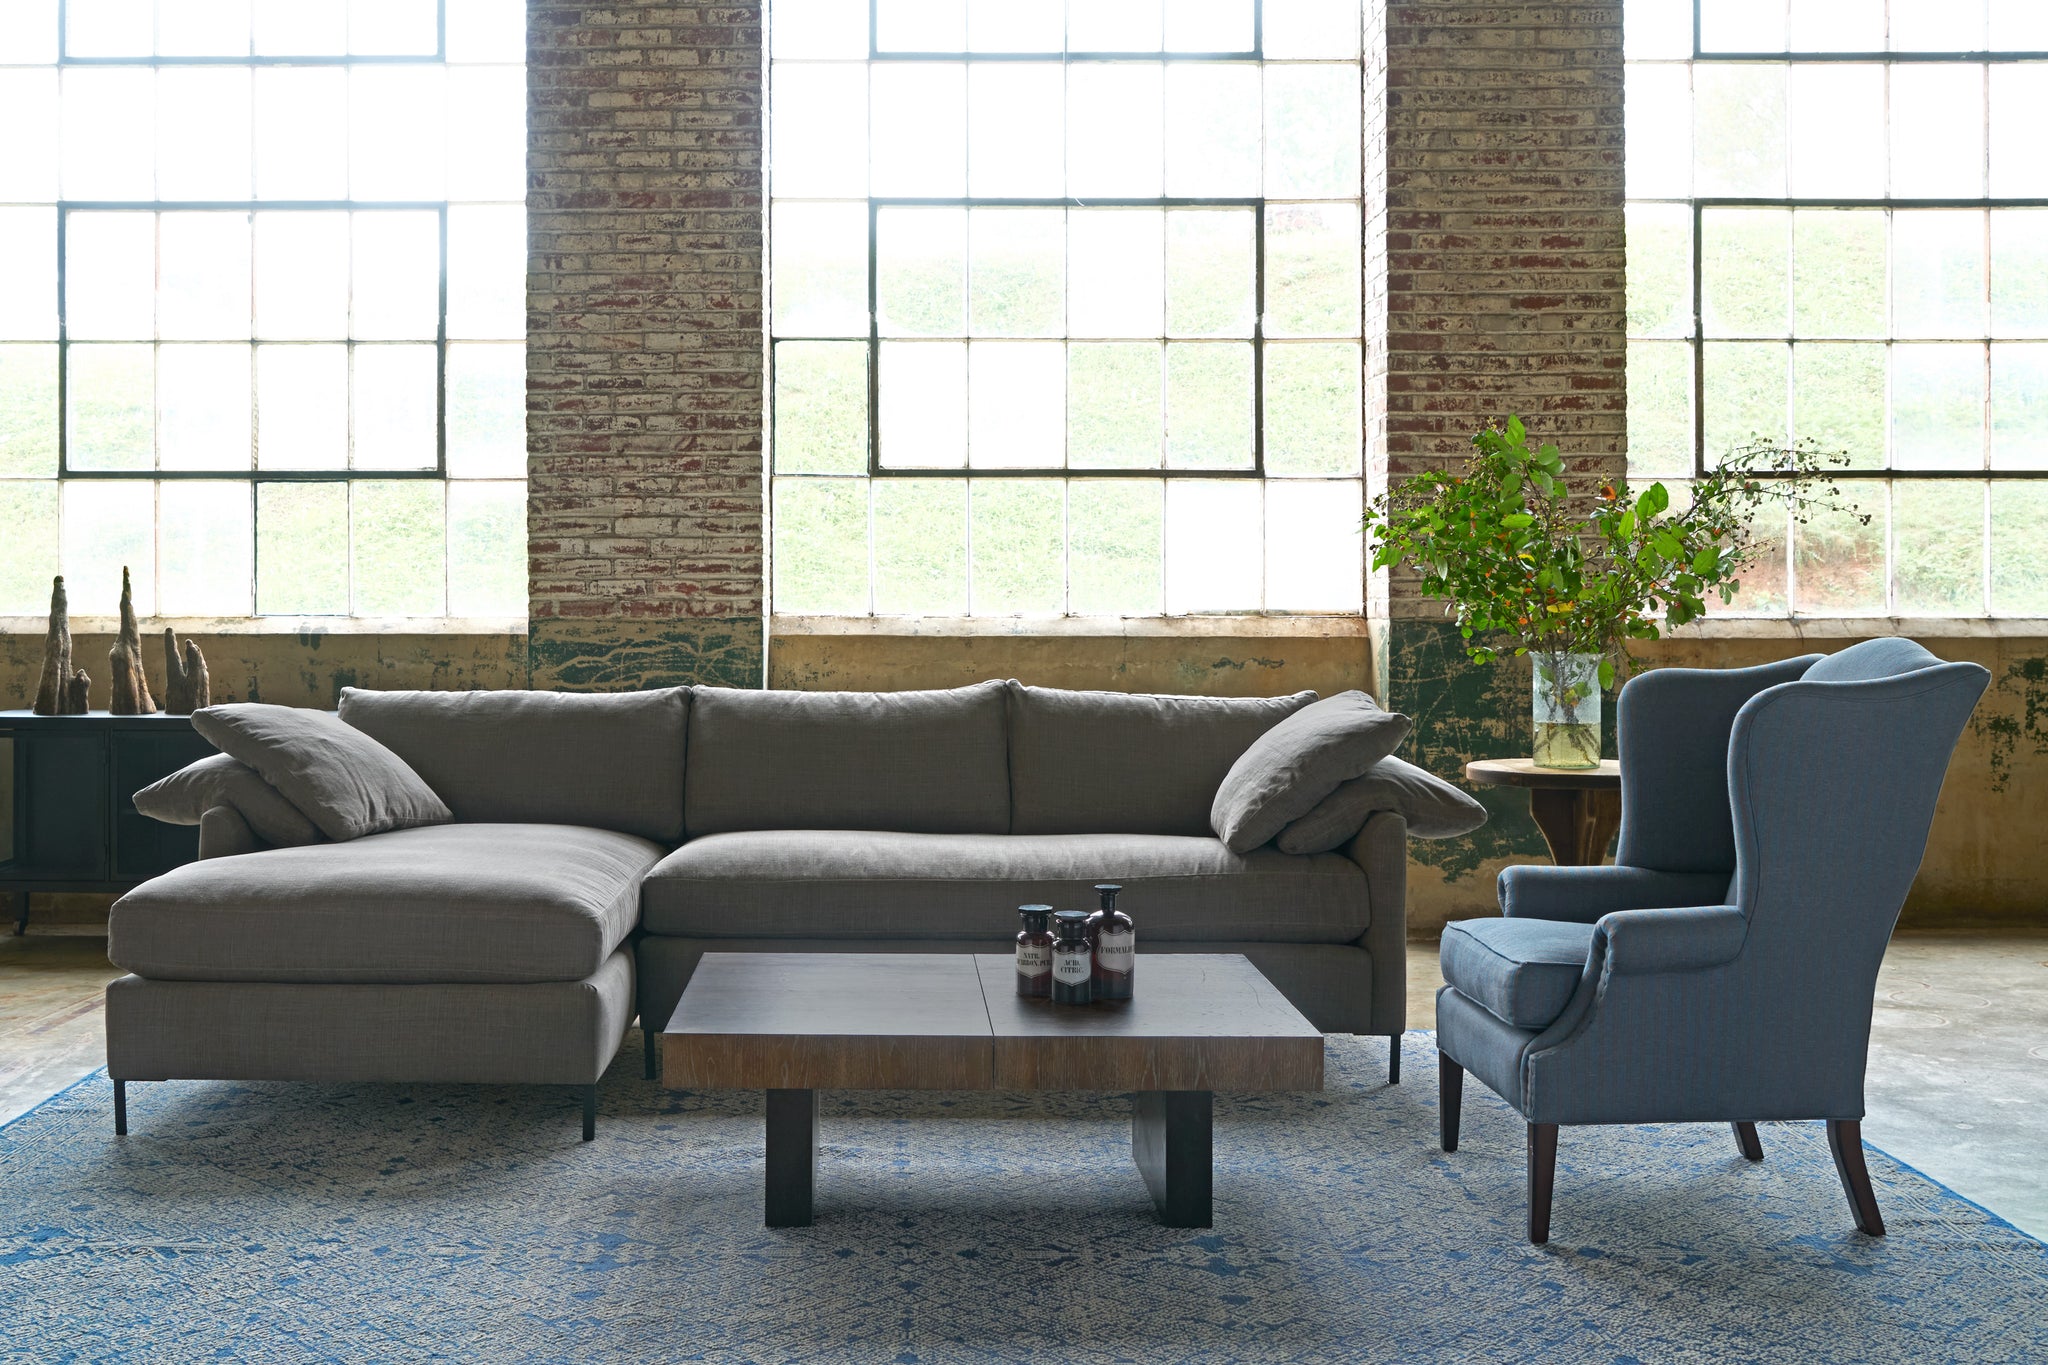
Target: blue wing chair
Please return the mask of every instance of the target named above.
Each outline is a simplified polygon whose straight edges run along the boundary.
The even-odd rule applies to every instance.
[[[1907,639],[1877,639],[1835,653],[1738,670],[1659,669],[1636,677],[1620,693],[1618,717],[1623,809],[1616,864],[1597,867],[1515,866],[1500,876],[1501,918],[1453,923],[1442,937],[1443,988],[1437,1001],[1442,1149],[1456,1151],[1463,1075],[1469,1070],[1526,1118],[1529,1241],[1547,1242],[1559,1125],[1729,1121],[1744,1157],[1762,1160],[1756,1120],[1824,1120],[1837,1170],[1861,1231],[1879,1237],[1884,1231],[1862,1155],[1863,1086],[1876,976],[1894,924],[1919,867],[1947,762],[1990,674],[1977,664],[1944,662]]]

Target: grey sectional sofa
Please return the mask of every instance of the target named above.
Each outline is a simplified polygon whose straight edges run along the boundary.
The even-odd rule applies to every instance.
[[[297,847],[265,848],[231,805],[204,811],[200,859],[130,891],[111,912],[109,956],[129,972],[107,990],[108,1074],[118,1082],[182,1078],[554,1083],[585,1087],[587,1136],[596,1086],[635,1016],[658,1034],[705,951],[1003,951],[1023,902],[1086,906],[1091,882],[1120,881],[1144,953],[1242,951],[1323,1030],[1397,1036],[1405,1025],[1405,825],[1398,813],[1375,813],[1343,850],[1309,856],[1229,852],[1210,831],[1210,804],[1224,775],[1249,744],[1315,695],[1249,700],[1069,692],[995,681],[947,691],[818,694],[687,687],[628,694],[343,692],[339,716],[397,754],[447,803],[455,822]]]

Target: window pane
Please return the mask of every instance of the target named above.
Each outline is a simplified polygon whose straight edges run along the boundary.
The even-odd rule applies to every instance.
[[[1360,193],[1361,79],[1357,65],[1273,65],[1265,68],[1265,195],[1276,198],[1354,198]]]
[[[1703,328],[1706,336],[1735,337],[1787,336],[1789,329],[1790,212],[1773,209],[1709,210],[1702,215],[1701,267]]]
[[[969,49],[982,52],[1059,52],[1064,46],[1064,0],[967,0],[967,36]]]
[[[2048,337],[2048,210],[1994,210],[1990,217],[1992,334],[1997,336]]]
[[[172,213],[159,217],[158,331],[161,338],[175,340],[246,340],[252,333],[250,216],[245,213]]]
[[[877,212],[876,299],[879,333],[886,336],[913,335],[962,336],[966,330],[966,282],[967,214],[965,209],[890,207]]]
[[[1755,438],[1775,443],[1784,443],[1787,412],[1788,347],[1772,343],[1707,344],[1703,358],[1704,380],[1705,454],[1710,465],[1735,447]]]
[[[141,340],[153,337],[156,278],[155,216],[145,212],[121,213],[70,213],[65,224],[65,306],[67,333],[71,339]]]
[[[968,193],[977,196],[1052,196],[1062,194],[1064,179],[1064,72],[1058,63],[1000,63],[970,66],[968,73]]]
[[[1156,337],[1163,334],[1165,274],[1163,213],[1153,209],[1075,210],[1068,215],[1070,279],[1067,334],[1076,337]]]
[[[870,193],[879,196],[959,196],[966,192],[966,138],[967,118],[965,66],[950,63],[878,62],[870,67]]]
[[[1627,254],[1627,332],[1632,336],[1685,336],[1691,332],[1691,214],[1684,205],[1630,204],[1626,210]]]
[[[1886,214],[1866,211],[1799,210],[1793,213],[1793,322],[1795,335],[1877,337],[1885,335],[1887,314]]]
[[[1881,198],[1885,192],[1884,67],[1876,65],[1816,64],[1791,68],[1791,194],[1797,197]]]
[[[350,484],[350,511],[353,611],[360,615],[441,615],[445,608],[445,493],[447,486],[436,480],[377,481],[367,479]]]
[[[57,60],[58,52],[57,0],[16,0],[0,10],[0,63],[50,63]]]
[[[1165,74],[1166,108],[1166,194],[1179,197],[1243,197],[1260,193],[1260,69],[1254,64],[1169,64]]]
[[[1890,0],[1890,47],[1896,51],[1962,51],[1983,49],[1985,40],[1984,5],[1978,0]]]
[[[448,484],[448,553],[447,574],[450,615],[475,617],[524,616],[527,606],[526,485],[521,481],[467,481]]]
[[[62,484],[62,524],[61,571],[65,577],[69,609],[73,616],[112,615],[118,611],[123,567],[130,570],[133,602],[139,616],[155,616],[156,483],[145,480],[74,480]],[[105,696],[106,681],[95,676],[95,692]],[[101,669],[88,662],[86,671],[97,674]],[[48,583],[43,585],[47,604]]]
[[[867,222],[865,206],[857,203],[777,203],[772,211],[774,326],[778,336],[854,337],[867,335]]]
[[[71,57],[146,56],[152,51],[152,0],[72,0],[65,12],[64,53]]]
[[[878,384],[880,397],[878,458],[881,465],[900,468],[963,467],[966,463],[967,346],[956,342],[886,342],[880,348]]]
[[[2034,0],[1990,0],[1989,25],[1989,42],[1992,50],[2007,51],[2048,51],[2048,12]]]
[[[1700,42],[1702,50],[1713,52],[1766,52],[1783,51],[1787,45],[1786,0],[1700,0]]]
[[[358,212],[351,215],[352,250],[350,335],[363,339],[432,339],[437,335],[439,320],[441,252],[439,216],[429,212]]]
[[[972,336],[1059,336],[1063,333],[1065,297],[1064,278],[1065,238],[1063,209],[977,208],[969,211],[969,323]]]
[[[1892,348],[1893,467],[1910,469],[1971,469],[1984,467],[1986,356],[1982,345],[1903,345]]]
[[[1995,66],[1990,69],[1990,194],[1997,197],[2041,197],[2048,194],[2048,143],[2038,136],[2033,120],[2044,78],[2048,78],[2048,68],[2038,62]],[[2043,16],[2048,18],[2048,7],[2043,7]]]
[[[868,402],[867,348],[862,343],[782,342],[775,346],[774,432],[774,466],[778,473],[863,473],[867,470]]]
[[[1985,610],[1983,577],[1985,485],[1979,481],[1900,482],[1892,485],[1892,516],[1894,536],[1894,612],[1904,615],[1981,615]]]
[[[1272,611],[1357,613],[1363,605],[1363,540],[1359,527],[1363,509],[1362,485],[1357,482],[1278,482],[1265,486],[1265,608]]]
[[[1786,68],[1776,65],[1702,65],[1693,68],[1694,100],[1694,192],[1703,197],[1722,196],[1778,197],[1786,193]]]
[[[876,480],[873,485],[874,595],[876,613],[908,615],[961,615],[967,611],[966,479],[900,479]]]
[[[351,68],[349,109],[350,197],[361,200],[432,200],[445,195],[447,124],[443,67],[423,66],[360,66]]]
[[[1176,615],[1200,612],[1257,610],[1261,604],[1264,551],[1262,493],[1260,480],[1168,480],[1166,532],[1166,612]]]
[[[54,202],[58,196],[59,142],[46,132],[40,136],[13,136],[0,140],[0,201],[27,202]],[[58,126],[58,79],[55,70],[0,69],[0,127],[49,130]],[[0,17],[0,28],[7,21]]]
[[[56,477],[57,469],[57,348],[53,345],[0,344],[0,479]],[[0,521],[13,534],[21,529],[19,522]]]
[[[1064,483],[1059,480],[1002,479],[970,481],[972,608],[975,615],[1058,616],[1065,607],[1065,532]]]
[[[779,478],[774,481],[772,525],[774,536],[774,610],[780,613],[862,615],[869,612],[869,481],[860,479]]]
[[[1354,343],[1275,344],[1264,347],[1264,464],[1269,475],[1355,475],[1359,470],[1363,444],[1360,348]]]
[[[1886,613],[1887,488],[1884,484],[1865,481],[1843,484],[1845,511],[1819,513],[1794,528],[1794,611],[1828,614],[1877,615]],[[1869,516],[1868,525],[1859,518]]]
[[[343,339],[349,332],[349,289],[350,221],[346,213],[267,212],[254,214],[256,332],[260,338]]]
[[[153,346],[143,345],[74,345],[67,357],[67,455],[70,468],[80,470],[147,470],[154,466],[155,387]]]
[[[1064,384],[1065,346],[1056,342],[977,342],[969,347],[969,465],[980,468],[1060,467],[1064,462]]]
[[[869,4],[864,0],[780,0],[771,10],[771,48],[778,57],[862,59],[869,54]],[[453,58],[456,51],[451,10],[450,54]],[[521,0],[506,0],[513,7],[523,11]],[[502,60],[522,60],[523,44],[520,54]]]
[[[1236,343],[1174,343],[1167,346],[1167,464],[1175,468],[1250,468],[1253,463],[1253,412],[1252,347]]]
[[[353,350],[352,403],[354,443],[352,467],[359,469],[428,469],[436,466],[436,354],[433,346],[358,346]]]
[[[360,55],[426,55],[434,53],[439,48],[438,6],[421,3],[417,0],[349,0],[349,52]]]
[[[1272,336],[1358,336],[1360,327],[1360,291],[1359,210],[1355,204],[1298,205],[1266,208],[1266,332]]]
[[[462,339],[521,339],[525,334],[527,241],[525,209],[520,205],[451,206],[448,211],[447,336]]]
[[[773,185],[776,195],[795,197],[839,197],[864,195],[867,187],[866,106],[868,82],[866,66],[847,63],[825,64],[778,62],[774,65],[771,136]]]
[[[303,469],[341,470],[348,468],[348,352],[343,345],[277,345],[256,347],[257,465],[264,470]]]
[[[1067,46],[1075,52],[1146,52],[1160,50],[1163,38],[1161,0],[1068,0]]]
[[[254,176],[256,197],[267,199],[340,199],[348,193],[347,72],[340,68],[267,68],[254,73]]]
[[[965,0],[874,0],[877,50],[914,52],[927,51],[958,52],[966,49],[966,21]]]
[[[1691,345],[1680,342],[1629,342],[1627,349],[1627,389],[1628,474],[1632,477],[1689,476],[1693,469],[1693,430],[1692,407],[1693,370]]]
[[[1626,192],[1633,198],[1682,198],[1690,194],[1693,161],[1690,68],[1680,64],[1632,65],[1625,67],[1624,83],[1625,159]]]
[[[345,7],[340,3],[309,4],[302,0],[252,0],[252,19],[255,51],[262,55],[340,55],[346,51],[347,15]]]
[[[253,603],[253,514],[250,483],[239,481],[165,481],[157,495],[161,570],[157,611],[165,616],[247,616]]]
[[[9,264],[0,274],[0,340],[55,340],[57,333],[56,211],[51,208],[0,208],[0,258]]]
[[[1983,67],[1932,63],[1893,66],[1890,71],[1891,166],[1890,193],[1898,197],[1975,197],[1984,193],[1984,116]]]
[[[1163,400],[1163,349],[1156,343],[1078,343],[1068,348],[1067,462],[1074,468],[1156,468],[1161,464],[1164,429]]]
[[[1991,407],[1991,447],[1993,469],[2048,469],[2048,347],[2032,345],[1994,345],[1991,349],[1992,384]]]
[[[2048,481],[1994,482],[1991,487],[1991,611],[2003,615],[2048,616],[2048,557],[2041,553],[2040,527],[2048,523]],[[0,497],[5,497],[5,486],[0,484]]]
[[[1109,196],[1132,198],[1157,196],[1161,192],[1163,172],[1163,67],[1157,63],[1077,64],[1070,66],[1067,79],[1067,195],[1076,197]]]
[[[518,345],[454,345],[448,347],[446,410],[448,475],[453,478],[524,478],[527,469],[525,348]]]
[[[1356,59],[1360,47],[1360,6],[1352,0],[1265,0],[1262,16],[1263,51],[1268,58],[1315,58]]]
[[[1846,450],[1854,468],[1880,468],[1885,466],[1886,440],[1884,413],[1885,375],[1885,348],[1878,344],[1802,344],[1794,347],[1794,438],[1812,438],[1829,450]]]
[[[10,527],[9,553],[0,559],[0,615],[33,615],[48,611],[53,576],[60,571],[58,543],[58,483],[54,480],[0,480],[0,523]]]
[[[524,198],[527,148],[525,113],[526,83],[524,68],[516,66],[454,67],[448,71],[448,197],[459,200],[520,200]]]
[[[526,56],[526,6],[523,0],[445,0],[446,54],[450,62],[521,63]],[[839,0],[838,9],[853,9],[858,0]]]
[[[1253,44],[1252,0],[1171,0],[1166,6],[1165,41],[1168,50],[1178,52],[1238,52],[1250,50]]]
[[[1832,51],[1875,52],[1885,49],[1886,0],[1791,0],[1791,46],[1794,51]]]
[[[1157,615],[1163,610],[1164,486],[1160,480],[1073,480],[1068,493],[1069,611],[1077,615]]]
[[[1894,326],[1896,336],[1940,338],[1982,337],[1986,333],[1985,220],[1982,211],[1897,211],[1893,226]]]
[[[1254,221],[1250,210],[1175,210],[1167,212],[1167,314],[1169,335],[1185,337],[1215,336],[1248,337],[1252,334],[1255,310],[1255,270]]]
[[[262,614],[308,615],[348,613],[349,607],[349,576],[348,485],[343,483],[293,483],[256,484],[258,547],[257,611]]]
[[[85,200],[148,200],[154,198],[154,72],[146,68],[71,68],[64,69],[61,78],[62,189],[67,198]]]
[[[157,197],[167,200],[238,200],[250,197],[251,82],[248,68],[166,67],[157,72],[156,148],[157,152]]]
[[[237,344],[165,345],[158,351],[158,467],[167,470],[245,470],[251,466],[252,415],[251,392],[251,347]]]

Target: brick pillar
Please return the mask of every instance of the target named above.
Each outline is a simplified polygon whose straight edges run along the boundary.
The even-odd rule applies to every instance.
[[[760,3],[612,8],[560,0],[531,0],[529,27],[528,527],[531,673],[534,687],[607,690],[699,681],[758,687],[764,670],[763,27]]]

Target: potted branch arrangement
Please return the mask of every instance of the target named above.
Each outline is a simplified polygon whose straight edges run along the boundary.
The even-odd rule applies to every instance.
[[[1424,594],[1445,600],[1473,663],[1487,665],[1506,653],[1532,657],[1534,760],[1540,767],[1595,768],[1600,760],[1601,695],[1630,671],[1629,641],[1659,639],[1663,627],[1682,625],[1704,615],[1709,593],[1732,603],[1743,568],[1755,560],[1765,541],[1755,514],[1767,507],[1786,507],[1801,524],[1820,512],[1848,512],[1828,469],[1848,464],[1846,453],[1826,452],[1809,440],[1787,449],[1756,439],[1738,447],[1690,484],[1681,502],[1660,482],[1636,492],[1625,479],[1568,481],[1562,456],[1554,444],[1532,444],[1522,420],[1511,417],[1476,434],[1474,455],[1457,471],[1431,471],[1407,479],[1369,503],[1364,525],[1372,568],[1407,565],[1419,574]]]

